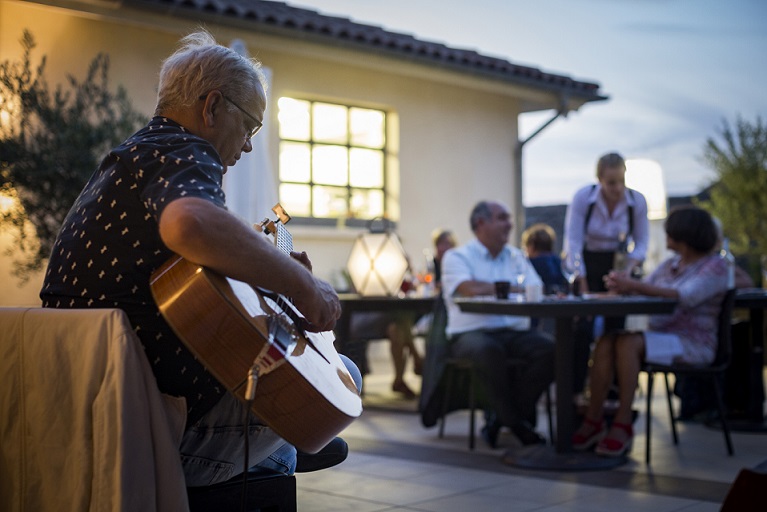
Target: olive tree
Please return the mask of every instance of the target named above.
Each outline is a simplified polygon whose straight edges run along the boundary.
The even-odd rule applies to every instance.
[[[0,209],[0,228],[12,231],[15,243],[11,253],[14,259],[14,274],[24,283],[34,271],[41,269],[49,254],[60,225],[83,186],[107,151],[135,131],[143,117],[132,106],[123,87],[117,87],[114,92],[110,90],[108,80],[109,58],[99,53],[91,62],[83,81],[68,74],[66,84],[58,84],[51,90],[45,77],[46,57],[42,56],[37,64],[33,66],[32,55],[36,45],[32,34],[25,30],[20,41],[23,51],[21,61],[0,63],[0,176],[2,180],[0,191],[5,197],[6,206]]]
[[[758,263],[760,255],[767,254],[767,126],[759,116],[753,123],[738,117],[733,128],[725,120],[717,138],[709,138],[704,148],[704,161],[715,171],[716,177],[710,188],[710,199],[701,202],[701,206],[706,208],[721,220],[725,235],[729,238],[732,251],[748,258],[750,270],[754,270]]]

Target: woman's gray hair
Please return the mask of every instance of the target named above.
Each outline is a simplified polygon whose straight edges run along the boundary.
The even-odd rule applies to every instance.
[[[165,109],[192,106],[202,96],[213,90],[219,90],[225,95],[240,104],[247,103],[259,85],[266,94],[267,83],[259,61],[244,57],[228,47],[218,44],[211,34],[203,29],[182,38],[178,49],[164,61],[160,71],[158,90],[158,98],[155,115],[160,115]]]

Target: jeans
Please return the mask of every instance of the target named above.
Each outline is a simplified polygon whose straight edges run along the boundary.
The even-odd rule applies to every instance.
[[[183,470],[186,478],[186,485],[190,487],[211,485],[225,481],[242,473],[245,466],[245,442],[244,431],[245,413],[249,414],[249,448],[248,461],[249,471],[290,475],[295,472],[297,453],[295,448],[280,437],[249,411],[247,406],[230,393],[228,393],[198,421],[184,432],[180,449]],[[360,391],[362,384],[361,374],[354,364],[345,356],[340,355]]]

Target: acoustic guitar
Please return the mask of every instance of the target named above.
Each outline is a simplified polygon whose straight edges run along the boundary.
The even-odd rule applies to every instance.
[[[175,255],[151,275],[151,291],[163,316],[186,346],[226,388],[251,406],[253,412],[284,439],[304,452],[316,453],[362,413],[362,404],[356,385],[333,346],[334,337],[331,332],[311,333],[301,328],[305,319],[287,298],[263,289],[255,289],[247,284],[221,275]],[[272,238],[277,247],[288,252],[292,249],[292,239],[283,225],[290,219],[278,204],[273,210],[279,216],[276,221],[266,219],[255,228]]]

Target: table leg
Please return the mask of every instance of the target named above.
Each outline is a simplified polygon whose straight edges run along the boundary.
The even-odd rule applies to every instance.
[[[612,468],[627,463],[627,457],[601,457],[592,452],[573,452],[571,444],[571,436],[575,429],[573,393],[574,360],[573,317],[557,317],[556,324],[555,371],[556,381],[556,423],[557,427],[555,448],[541,445],[508,450],[502,459],[505,463],[514,466],[529,469],[568,470],[600,470]]]
[[[750,310],[751,336],[749,375],[752,384],[751,389],[755,396],[751,397],[747,413],[749,419],[759,422],[764,422],[764,416],[763,411],[765,395],[763,377],[764,355],[764,310],[761,308]]]
[[[751,336],[749,349],[748,372],[749,394],[749,398],[745,418],[728,419],[728,425],[731,431],[738,432],[767,433],[767,424],[763,411],[765,396],[763,373],[764,359],[764,308],[750,308],[749,313]],[[706,424],[714,428],[721,428],[717,420]]]
[[[575,428],[574,423],[573,393],[574,357],[572,318],[560,317],[556,321],[556,346],[555,355],[556,395],[557,423],[556,450],[559,453],[571,452],[571,437]]]

